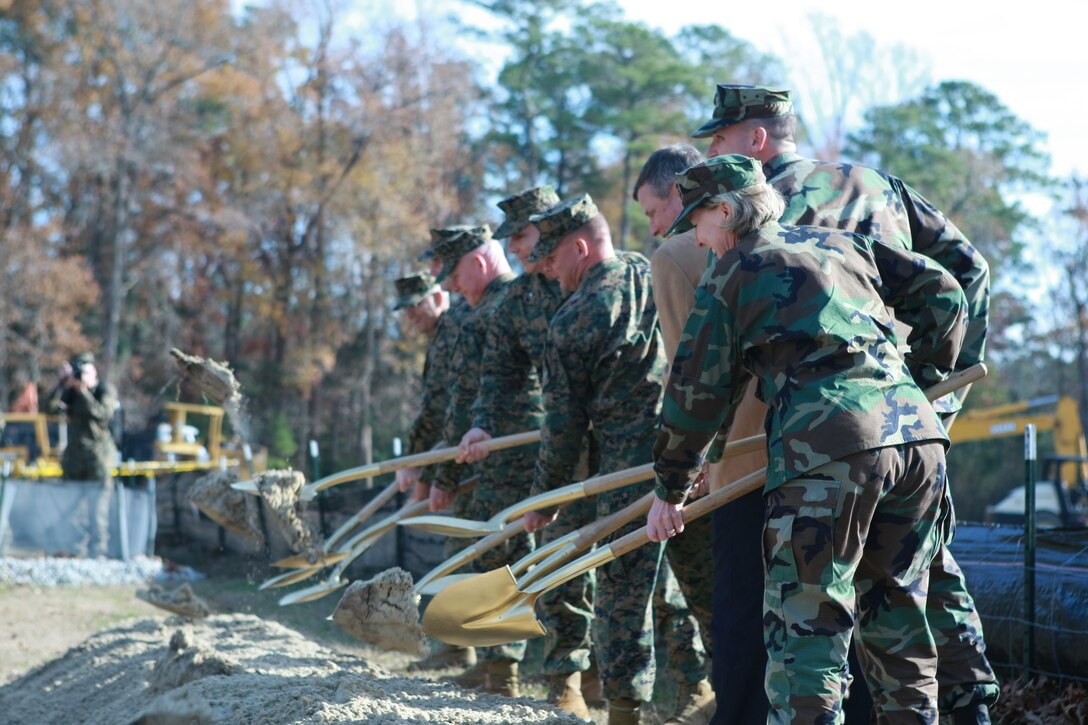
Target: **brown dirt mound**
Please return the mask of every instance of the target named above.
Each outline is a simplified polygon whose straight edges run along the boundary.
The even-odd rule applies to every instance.
[[[249,494],[232,489],[230,485],[239,479],[235,471],[215,471],[195,481],[189,489],[188,494],[189,500],[206,515],[218,524],[231,531],[256,542],[261,539],[259,524],[258,500]]]
[[[220,406],[230,401],[240,400],[241,387],[230,368],[225,364],[209,359],[187,354],[176,348],[172,348],[171,352],[183,374],[211,400]]]
[[[418,656],[426,654],[429,650],[426,636],[419,622],[418,601],[411,574],[399,568],[394,567],[379,574],[370,580],[353,582],[345,592],[332,616],[334,622],[347,632],[363,641],[388,650],[395,650]]]
[[[189,583],[184,583],[174,591],[167,591],[158,585],[152,586],[146,590],[137,590],[134,595],[143,601],[165,610],[181,616],[197,619],[209,616],[212,610],[207,603],[192,591]]]
[[[288,469],[283,470],[270,470],[258,474],[255,480],[261,495],[271,511],[272,522],[281,533],[291,549],[301,554],[311,563],[316,562],[323,552],[320,537],[302,518],[302,508],[299,495],[305,483],[305,477],[299,472]]]
[[[581,721],[539,701],[506,698],[461,689],[449,683],[394,676],[361,658],[326,648],[283,626],[248,615],[218,615],[189,624],[179,632],[176,619],[146,619],[98,633],[60,657],[0,688],[0,709],[5,721],[35,723],[55,722],[172,724],[201,723],[379,722],[388,725],[430,722],[451,725],[537,723],[572,725]]]

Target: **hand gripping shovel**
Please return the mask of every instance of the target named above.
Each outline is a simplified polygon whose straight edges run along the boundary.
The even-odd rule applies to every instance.
[[[451,584],[436,595],[424,615],[423,627],[428,634],[447,643],[463,646],[492,646],[546,634],[544,628],[536,618],[534,608],[537,599],[544,593],[592,569],[607,563],[649,541],[646,528],[641,528],[533,582],[521,592],[508,566]],[[688,505],[683,511],[683,519],[686,523],[761,487],[767,473],[764,469],[748,475]],[[978,364],[949,378],[925,391],[928,399],[934,400],[986,375],[985,365]]]
[[[337,553],[345,554],[337,563],[325,581],[287,594],[278,601],[281,606],[301,603],[318,599],[345,586],[348,582],[339,578],[352,562],[368,550],[383,536],[394,529],[403,518],[417,515],[426,510],[429,505],[427,500],[407,503],[398,511],[365,529],[346,541]],[[465,495],[475,487],[477,481],[476,476],[463,481],[457,492],[458,495]],[[309,570],[311,574],[324,567],[316,566]],[[297,581],[307,577],[302,575]],[[265,582],[269,587],[271,582]]]
[[[299,497],[301,501],[309,501],[320,491],[335,486],[359,480],[367,479],[406,468],[418,467],[452,460],[460,454],[460,447],[454,446],[388,460],[342,471],[304,486]],[[491,439],[483,443],[491,452],[538,442],[540,438],[540,431],[536,430]],[[242,481],[231,484],[232,488],[257,495],[259,490],[255,481]]]
[[[486,521],[474,521],[448,516],[428,515],[402,520],[401,525],[453,537],[477,537],[501,531],[506,523],[531,511],[545,509],[609,491],[653,478],[653,464],[645,464],[613,473],[597,476],[528,498],[497,513]],[[765,445],[765,436],[757,435],[727,444],[724,455],[738,455],[758,450]]]

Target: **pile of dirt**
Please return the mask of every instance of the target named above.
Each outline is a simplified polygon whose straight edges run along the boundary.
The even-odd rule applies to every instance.
[[[251,495],[232,489],[231,484],[239,480],[235,470],[215,471],[196,480],[189,488],[188,499],[208,517],[224,528],[253,541],[259,541],[261,537],[259,525],[259,500]]]
[[[218,405],[226,405],[228,401],[238,402],[241,398],[241,387],[230,368],[225,364],[209,359],[187,354],[177,348],[172,348],[170,352],[185,377],[196,386],[212,401]]]
[[[382,572],[370,580],[353,582],[345,592],[332,616],[333,621],[347,632],[363,641],[388,650],[393,650],[419,656],[427,654],[429,650],[427,638],[419,622],[418,598],[411,573],[395,567]]]
[[[302,473],[289,469],[263,471],[255,479],[261,497],[270,509],[272,522],[280,532],[291,549],[305,557],[311,564],[316,562],[323,553],[321,537],[302,519],[302,507],[299,496],[306,481]]]
[[[134,595],[143,601],[170,612],[189,618],[197,619],[209,616],[211,612],[211,608],[204,600],[194,593],[188,583],[184,583],[173,591],[168,591],[157,585],[152,585],[148,590],[137,590]]]
[[[385,724],[439,722],[454,725],[473,723],[527,723],[572,724],[583,722],[539,701],[512,699],[461,689],[450,683],[395,676],[361,658],[330,650],[283,626],[248,615],[221,615],[182,625],[178,619],[146,619],[98,633],[59,658],[41,666],[0,689],[0,711],[11,722],[145,723],[306,722],[379,722]]]

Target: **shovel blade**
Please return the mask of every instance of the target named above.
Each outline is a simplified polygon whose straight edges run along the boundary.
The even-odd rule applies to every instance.
[[[284,558],[271,564],[271,566],[278,568],[300,569],[317,567],[320,568],[338,563],[347,557],[347,553],[343,552],[333,552],[322,554],[313,561],[308,560],[304,555],[296,555]]]
[[[432,533],[457,538],[475,538],[502,531],[505,525],[501,523],[493,523],[489,521],[475,521],[440,515],[425,515],[400,520],[399,525],[418,529]]]
[[[516,581],[508,566],[482,574],[473,576],[450,584],[437,593],[424,613],[423,628],[429,635],[447,643],[463,646],[491,646],[542,635],[546,632],[532,611],[537,595],[524,595],[518,591]],[[512,606],[523,602],[524,606]]]
[[[230,484],[232,489],[255,495],[260,495],[259,485],[254,480],[248,480],[246,481],[241,481]]]

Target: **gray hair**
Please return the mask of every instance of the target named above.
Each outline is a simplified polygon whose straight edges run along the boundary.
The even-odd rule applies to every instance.
[[[778,220],[785,211],[786,203],[782,195],[767,183],[760,183],[711,197],[707,200],[706,205],[728,204],[733,212],[723,224],[722,228],[736,233],[738,238],[742,238],[771,222]]]
[[[643,184],[648,184],[655,196],[662,199],[667,197],[676,184],[676,175],[689,167],[704,162],[702,154],[692,146],[685,144],[673,144],[653,152],[643,166],[633,188],[632,198],[638,202],[638,193]]]

